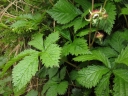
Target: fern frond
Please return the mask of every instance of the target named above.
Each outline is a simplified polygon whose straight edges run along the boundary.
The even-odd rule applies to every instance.
[[[53,19],[54,18],[57,22],[57,23],[64,24],[68,23],[69,22],[74,19],[74,18],[80,14],[81,14],[80,10],[79,10],[71,4],[66,0],[59,0],[54,6],[51,10],[48,10],[47,13],[49,13]]]
[[[26,56],[30,55],[36,52],[37,52],[37,51],[30,49],[26,50],[25,50],[19,54],[15,57],[8,61],[3,68],[1,76],[2,75],[3,76],[8,69],[16,62],[22,59]]]
[[[42,61],[43,62],[45,67],[52,67],[50,68],[54,67],[58,67],[59,65],[59,61],[61,52],[61,48],[56,44],[53,44],[49,45],[49,47],[43,52],[41,52],[40,57]]]
[[[94,87],[98,84],[102,77],[102,76],[108,72],[109,72],[109,69],[105,67],[101,66],[97,66],[93,65],[95,66],[89,66],[86,68],[81,69],[78,73],[77,81],[82,85],[88,88],[90,88]]]
[[[127,92],[128,88],[128,82],[125,81],[121,78],[117,76],[115,76],[114,81],[114,89],[113,87],[114,92],[113,96],[128,96],[128,90]]]
[[[108,15],[107,19],[103,20],[100,21],[99,27],[107,33],[110,34],[113,27],[114,22],[116,14],[116,10],[115,12],[116,7],[115,4],[111,3],[107,3],[105,8]]]
[[[110,63],[108,59],[105,55],[105,54],[98,50],[94,50],[90,52],[93,54],[87,54],[75,57],[75,58],[72,59],[75,61],[79,61],[77,62],[83,61],[81,62],[85,61],[94,60],[98,60],[102,62],[104,63],[102,64],[105,64],[108,68],[112,68],[111,67]]]
[[[12,75],[14,86],[15,88],[16,86],[17,91],[24,87],[25,87],[26,84],[31,80],[32,76],[36,75],[35,74],[38,70],[38,52],[36,52],[34,53],[29,56],[24,57],[24,59],[22,60],[13,68]]]
[[[42,38],[43,34],[39,33],[35,34],[34,34],[32,38],[34,40],[31,40],[28,44],[40,50],[44,50],[43,45],[43,39]]]
[[[111,73],[106,73],[108,74],[104,75],[95,89],[96,96],[109,96],[109,81]]]

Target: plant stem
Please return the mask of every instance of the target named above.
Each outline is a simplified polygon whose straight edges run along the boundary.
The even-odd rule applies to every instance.
[[[94,0],[92,0],[92,10],[93,12],[94,4]]]
[[[80,68],[77,66],[67,61],[65,61],[66,63],[74,67],[79,70]]]
[[[103,9],[104,8],[108,0],[105,0],[103,5]]]
[[[125,20],[127,28],[128,28],[128,21],[126,15],[124,15]]]
[[[98,21],[98,23],[95,34],[94,35],[92,42],[90,45],[90,48],[92,46],[95,40],[96,34],[98,32],[99,26],[100,21]]]

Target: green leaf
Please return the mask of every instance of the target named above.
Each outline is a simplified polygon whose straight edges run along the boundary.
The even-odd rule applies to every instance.
[[[42,39],[43,34],[39,33],[35,34],[34,33],[33,39],[34,40],[32,40],[27,44],[31,45],[36,48],[40,50],[44,50],[43,47],[43,37]]]
[[[77,38],[70,44],[68,44],[64,46],[62,51],[65,56],[69,54],[69,53],[73,55],[77,55],[76,56],[80,54],[89,54],[90,52],[88,48],[88,46],[86,40],[82,38]]]
[[[56,66],[57,68],[59,66],[59,62],[61,50],[60,46],[59,48],[57,44],[53,44],[49,45],[49,47],[43,52],[41,52],[40,57],[42,61],[43,62],[45,67],[51,67],[51,68]]]
[[[56,92],[60,95],[66,94],[65,93],[67,90],[68,86],[68,82],[67,81],[63,81],[59,83],[56,91],[58,91]]]
[[[114,89],[114,95],[112,96],[128,96],[128,90],[127,92],[128,88],[128,82],[125,81],[121,78],[117,76],[115,76],[114,81],[114,86],[113,91]]]
[[[128,82],[128,70],[126,69],[115,69],[117,70],[113,70],[114,75],[122,79],[126,82]]]
[[[48,36],[44,42],[45,49],[52,44],[56,42],[59,38],[59,33],[57,32],[53,32],[55,33],[52,33],[49,35]]]
[[[72,70],[70,73],[70,75],[69,75],[71,80],[76,80],[76,79],[78,76],[78,72],[76,70]]]
[[[32,90],[28,92],[27,95],[24,96],[38,96],[38,91],[34,90]]]
[[[105,7],[106,11],[108,15],[107,19],[103,20],[100,21],[99,27],[105,31],[106,33],[110,34],[112,30],[115,18],[116,14],[116,10],[115,12],[116,7],[115,4],[111,3],[107,3]]]
[[[76,19],[75,20],[74,25],[74,29],[75,33],[78,29],[82,28],[88,24],[89,23],[84,20],[81,19],[83,18],[78,18]]]
[[[75,2],[82,6],[82,7],[84,11],[89,10],[89,9],[91,5],[91,3],[89,1],[85,0],[75,0]]]
[[[42,95],[53,85],[57,83],[51,80],[50,80],[44,84],[43,89],[41,93]]]
[[[72,59],[75,61],[79,61],[77,62],[83,61],[81,62],[92,60],[98,60],[102,62],[104,64],[109,68],[111,68],[111,67],[110,63],[108,59],[105,55],[105,54],[98,50],[93,50],[91,53],[93,54],[87,54],[75,57],[75,58]]]
[[[108,72],[109,72],[109,69],[105,67],[101,66],[97,66],[93,65],[95,66],[89,66],[86,68],[81,69],[78,73],[79,74],[77,78],[77,80],[81,85],[86,87],[89,88],[95,87],[99,82],[101,80],[102,76]]]
[[[29,56],[24,57],[24,59],[22,60],[13,68],[12,75],[14,86],[15,88],[16,86],[17,91],[24,87],[25,87],[26,84],[31,80],[32,76],[36,75],[35,74],[38,70],[38,52],[36,53],[34,53]]]
[[[107,74],[103,76],[103,77],[100,81],[99,83],[95,89],[96,96],[109,96],[109,89],[110,91],[109,86],[109,81],[111,73],[107,73]]]
[[[57,91],[56,90],[58,85],[56,84],[55,84],[51,86],[48,90],[46,94],[46,96],[57,96]]]
[[[71,41],[71,38],[69,30],[61,30],[60,33],[64,38],[70,41]]]
[[[85,29],[81,31],[77,34],[75,35],[81,37],[82,37],[89,34],[90,30],[91,29]],[[92,28],[91,31],[94,32],[97,30],[94,28]]]
[[[127,12],[128,8],[122,8],[121,10],[121,14],[126,15],[128,15],[128,10]]]
[[[128,45],[124,50],[123,49],[121,53],[115,61],[117,63],[122,63],[127,65],[128,67]]]
[[[50,68],[48,71],[49,76],[50,80],[53,76],[55,76],[58,71],[58,68]]]
[[[60,79],[63,80],[66,74],[66,66],[64,66],[60,71]]]
[[[117,57],[118,55],[118,54],[115,50],[110,47],[98,47],[97,49],[99,50],[106,55],[106,57],[110,58],[113,57]]]
[[[127,31],[123,32],[118,31],[116,32],[109,37],[108,40],[109,45],[115,50],[120,53],[123,48],[125,47],[124,43],[125,39],[127,42],[127,38],[128,34]]]
[[[19,54],[15,57],[8,61],[3,68],[1,75],[3,76],[5,73],[15,62],[20,60],[26,56],[27,56],[36,52],[35,50],[29,49],[27,50],[25,50]]]
[[[66,0],[59,0],[54,6],[52,9],[47,11],[51,16],[53,18],[58,22],[56,23],[65,24],[71,21],[72,20],[81,13],[80,10],[79,10],[76,8]]]

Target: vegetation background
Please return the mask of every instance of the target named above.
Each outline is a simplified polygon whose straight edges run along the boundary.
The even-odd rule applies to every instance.
[[[128,0],[0,0],[0,95],[3,96],[128,96],[128,29]]]

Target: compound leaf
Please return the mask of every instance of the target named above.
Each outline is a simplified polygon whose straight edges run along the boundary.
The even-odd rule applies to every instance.
[[[54,6],[53,8],[47,11],[51,16],[53,18],[58,22],[56,23],[65,24],[71,21],[72,20],[81,13],[80,10],[79,10],[76,8],[66,0],[59,0]]]
[[[104,63],[102,64],[105,64],[108,68],[112,68],[111,67],[110,63],[108,59],[105,55],[105,54],[98,50],[93,50],[91,53],[93,54],[87,54],[75,57],[73,60],[75,61],[79,61],[77,62],[81,61],[84,62],[82,61],[94,60],[98,60],[102,62]]]
[[[97,66],[93,65],[95,66],[89,66],[86,68],[81,69],[78,73],[77,81],[82,85],[88,88],[91,88],[96,86],[97,84],[98,82],[99,84],[100,79],[101,81],[102,76],[108,72],[109,72],[109,69],[105,67],[101,66]]]
[[[27,44],[31,45],[36,48],[40,50],[43,50],[43,37],[42,39],[43,34],[39,33],[35,34],[34,33],[33,39],[34,40],[32,40]]]
[[[128,70],[126,69],[117,69],[113,71],[114,75],[117,76],[122,79],[126,82],[128,82]]]
[[[127,46],[124,50],[123,49],[121,53],[115,61],[117,63],[123,63],[127,65],[128,67],[128,48]]]
[[[59,83],[57,88],[57,92],[59,95],[63,95],[67,90],[68,86],[68,82],[67,81],[63,81]]]
[[[25,50],[19,54],[15,57],[8,61],[3,68],[1,75],[3,76],[4,74],[15,62],[20,60],[26,56],[27,56],[36,52],[35,50],[29,49],[27,50]]]
[[[14,86],[15,88],[16,86],[17,91],[24,87],[25,87],[26,84],[31,80],[32,76],[36,75],[35,74],[38,70],[38,53],[34,53],[29,56],[24,57],[24,59],[22,60],[13,68],[12,75]]]
[[[57,32],[53,32],[55,33],[52,33],[49,35],[48,36],[44,42],[45,49],[51,44],[55,43],[59,38],[59,33]]]
[[[86,54],[90,53],[90,52],[88,48],[86,40],[82,38],[76,38],[72,43],[68,44],[63,47],[63,53],[64,55],[68,55],[69,53],[73,55],[77,55],[76,56],[80,54]]]
[[[107,74],[103,76],[103,77],[100,81],[96,88],[95,89],[96,96],[109,96],[109,83],[110,75],[112,74],[108,73]]]
[[[100,25],[99,27],[105,31],[106,33],[110,34],[113,27],[114,22],[116,14],[116,10],[115,12],[116,7],[115,4],[111,3],[107,3],[105,8],[108,15],[107,19],[103,20],[101,20]]]
[[[115,76],[114,81],[114,86],[113,91],[114,89],[114,95],[112,96],[128,96],[128,90],[127,92],[128,88],[128,82],[125,81],[121,78],[117,76]]]
[[[61,49],[57,44],[53,44],[49,45],[49,47],[43,52],[41,52],[40,57],[42,61],[43,62],[45,67],[51,67],[51,68],[55,66],[58,67],[59,65],[59,61],[60,57]]]

